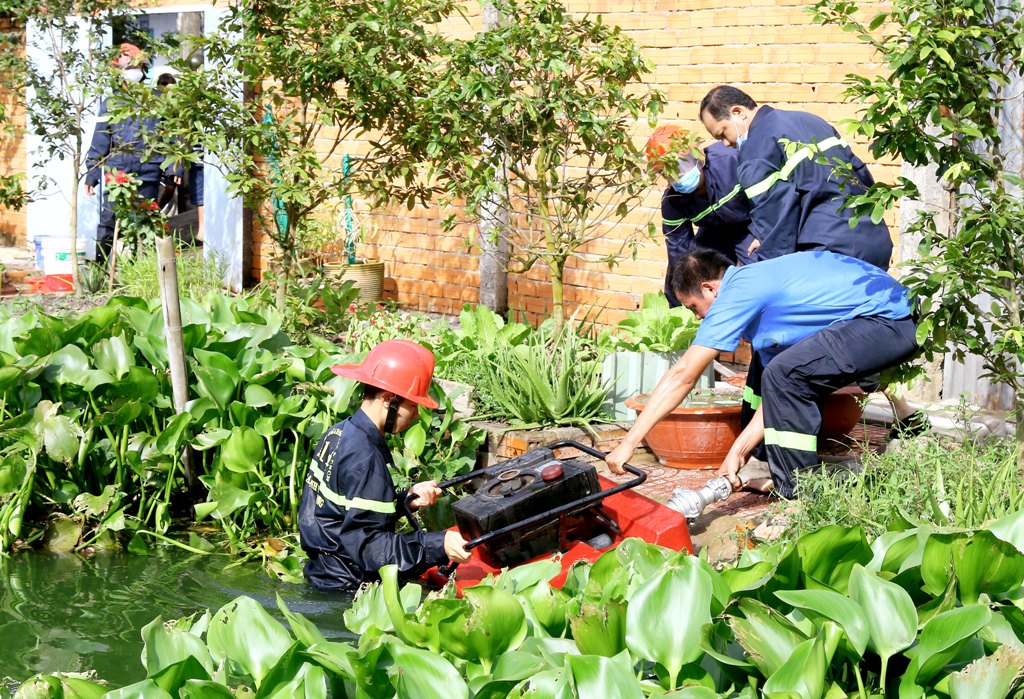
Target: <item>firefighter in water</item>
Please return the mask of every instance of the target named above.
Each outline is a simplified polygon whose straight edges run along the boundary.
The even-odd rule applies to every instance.
[[[755,260],[748,250],[755,240],[748,229],[750,221],[747,202],[737,178],[737,151],[720,143],[715,143],[699,152],[686,152],[685,143],[688,134],[675,124],[656,128],[644,148],[652,168],[664,176],[668,184],[662,196],[661,208],[663,233],[666,241],[669,271],[676,260],[700,247],[718,250],[734,263],[749,264]],[[679,306],[666,274],[665,293],[671,307]]]
[[[356,590],[363,583],[379,580],[378,570],[387,564],[397,564],[400,577],[416,577],[432,566],[452,561],[463,563],[470,559],[463,537],[455,531],[396,533],[396,521],[407,514],[406,500],[411,494],[409,509],[435,504],[441,492],[435,481],[418,482],[406,492],[397,492],[389,470],[394,464],[384,436],[408,429],[417,418],[419,405],[434,410],[439,405],[429,394],[435,359],[428,349],[412,341],[397,339],[381,342],[369,352],[361,365],[334,365],[333,373],[364,383],[362,406],[354,415],[331,427],[317,446],[307,472],[299,513],[299,530],[302,546],[310,558],[304,570],[307,580],[318,589],[334,591]]]

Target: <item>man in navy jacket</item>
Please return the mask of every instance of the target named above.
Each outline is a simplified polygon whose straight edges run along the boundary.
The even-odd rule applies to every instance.
[[[700,117],[711,136],[739,150],[738,178],[749,201],[752,233],[759,243],[756,253],[758,259],[769,259],[800,250],[827,250],[863,260],[884,270],[889,267],[893,247],[887,224],[860,217],[851,229],[850,211],[842,209],[849,195],[863,192],[875,182],[868,169],[831,125],[811,113],[776,109],[765,105],[759,106],[745,92],[730,86],[719,86],[712,89],[700,103]],[[832,164],[848,169],[848,177],[836,175]]]
[[[107,115],[107,99],[100,103],[96,125],[86,159],[87,174],[85,179],[86,193],[92,197],[99,186],[101,211],[96,238],[98,261],[105,261],[109,256],[112,247],[115,218],[109,199],[106,195],[104,172],[123,171],[140,180],[138,195],[141,200],[155,200],[159,193],[160,182],[164,175],[163,157],[147,151],[146,134],[155,134],[160,130],[157,117],[126,118],[115,123],[110,122]],[[144,77],[147,60],[142,52],[133,44],[123,43],[121,47],[121,56],[113,63],[123,72],[125,82],[141,82]],[[166,172],[180,185],[183,172],[182,165],[177,165]]]

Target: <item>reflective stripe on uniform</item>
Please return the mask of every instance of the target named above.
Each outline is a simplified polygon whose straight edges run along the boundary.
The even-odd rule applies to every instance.
[[[791,155],[781,168],[764,179],[752,185],[746,189],[747,198],[752,200],[756,197],[766,192],[780,180],[786,180],[799,164],[816,153],[820,153],[835,147],[848,147],[847,143],[839,136],[826,139],[816,144],[805,145]]]
[[[765,428],[764,442],[766,446],[772,445],[787,449],[817,452],[817,435],[805,434],[794,432],[779,430],[772,428]]]
[[[741,185],[737,183],[732,190],[707,208],[691,218],[671,219],[663,219],[663,225],[674,226],[681,225],[686,222],[696,223],[717,210],[733,199],[742,189]],[[693,235],[698,234],[694,230]]]
[[[757,410],[761,404],[761,397],[754,392],[753,388],[746,386],[743,392],[743,401],[749,404],[753,410]]]
[[[313,459],[309,467],[318,483],[318,493],[334,504],[347,509],[360,509],[385,514],[391,514],[396,512],[396,505],[394,501],[386,502],[371,500],[363,498],[348,498],[338,494],[328,488],[324,481],[324,474],[317,461]]]

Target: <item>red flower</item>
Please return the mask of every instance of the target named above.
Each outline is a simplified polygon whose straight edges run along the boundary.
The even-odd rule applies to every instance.
[[[351,312],[355,312],[356,310],[356,304],[352,303],[348,308],[348,311]]]
[[[142,203],[143,208],[150,211],[159,211],[159,206],[155,201],[151,200],[147,200]]]
[[[115,171],[115,180],[117,184],[126,184],[130,182],[132,178],[126,172],[120,171]]]
[[[169,231],[169,224],[168,222],[164,222],[163,225],[165,231]]]
[[[112,173],[108,171],[104,175],[104,181],[106,184],[110,184],[112,180]]]

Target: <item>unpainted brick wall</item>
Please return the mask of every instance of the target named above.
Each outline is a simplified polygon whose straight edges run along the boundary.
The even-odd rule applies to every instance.
[[[24,174],[26,166],[24,142],[20,135],[25,125],[25,114],[15,95],[0,90],[0,102],[7,116],[11,132],[3,132],[0,136],[0,175]],[[26,242],[26,218],[24,210],[13,210],[0,206],[0,245],[22,247]],[[7,18],[0,17],[0,33],[20,33],[22,29]]]

